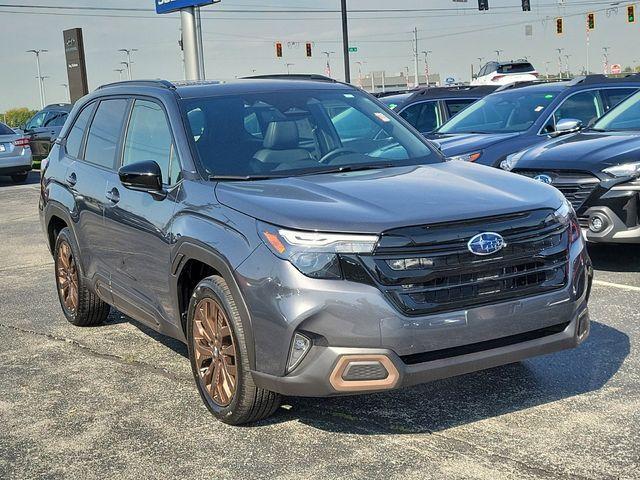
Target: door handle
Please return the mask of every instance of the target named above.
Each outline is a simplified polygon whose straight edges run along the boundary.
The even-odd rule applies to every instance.
[[[68,184],[68,185],[72,187],[76,185],[77,181],[77,177],[74,171],[72,173],[68,175],[66,180]]]
[[[117,188],[113,187],[111,190],[107,191],[105,195],[108,200],[115,204],[119,202],[120,198],[119,192]]]

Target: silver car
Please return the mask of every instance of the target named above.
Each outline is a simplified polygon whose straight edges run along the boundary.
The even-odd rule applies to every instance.
[[[29,143],[29,139],[17,133],[5,124],[0,123],[0,176],[10,176],[15,183],[20,183],[25,182],[28,176],[28,172],[32,169],[32,155]]]

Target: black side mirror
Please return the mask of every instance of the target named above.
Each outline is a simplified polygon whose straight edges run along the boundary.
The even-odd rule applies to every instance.
[[[118,172],[120,180],[124,187],[133,190],[157,194],[163,192],[162,173],[159,165],[154,161],[144,161],[127,165],[121,167]]]

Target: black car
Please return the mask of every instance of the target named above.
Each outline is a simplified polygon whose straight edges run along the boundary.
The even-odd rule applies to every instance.
[[[424,134],[428,134],[445,123],[456,114],[481,98],[495,91],[497,87],[489,86],[461,86],[457,87],[433,87],[380,97],[380,101],[396,112],[419,131]]]
[[[72,108],[71,104],[52,104],[47,106],[42,110],[38,112],[24,125],[23,130],[25,137],[29,139],[33,160],[37,162],[42,160],[47,157],[51,149],[53,143],[60,133],[63,126]]]
[[[574,133],[599,117],[640,88],[640,75],[632,75],[622,78],[608,78],[603,75],[592,75],[584,77],[578,77],[570,81],[550,83],[521,83],[508,85],[500,88],[494,93],[485,97],[445,124],[427,138],[438,143],[443,153],[451,159],[475,162],[496,167],[510,155],[563,134]]]
[[[554,140],[520,153],[504,163],[503,168],[550,184],[558,188],[572,204],[578,215],[587,240],[594,242],[640,243],[640,91],[621,103],[596,122],[592,127],[577,134]]]

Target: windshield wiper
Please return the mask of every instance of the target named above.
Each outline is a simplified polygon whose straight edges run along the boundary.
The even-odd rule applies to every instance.
[[[392,163],[378,163],[376,164],[352,165],[338,166],[331,168],[308,171],[308,172],[299,173],[299,174],[295,176],[301,176],[321,174],[339,173],[360,171],[367,170],[371,170],[388,168],[396,166]]]
[[[279,178],[283,178],[283,175],[209,175],[209,181],[248,181],[263,180]]]

